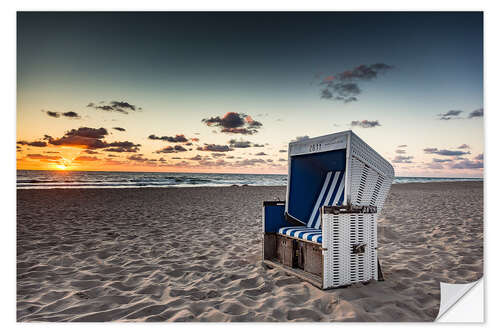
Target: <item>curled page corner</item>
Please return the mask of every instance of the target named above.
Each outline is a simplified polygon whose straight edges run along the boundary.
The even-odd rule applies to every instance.
[[[482,305],[483,295],[483,283],[482,279],[466,284],[458,284],[440,283],[440,309],[435,321],[442,322],[469,322],[469,320],[465,318],[456,317],[457,319],[450,317],[447,312],[458,303],[462,303],[462,298],[475,286],[479,283],[481,283],[480,298],[474,298],[475,302],[477,301],[481,303],[480,311],[481,311],[480,315],[481,319],[479,320],[472,319],[473,322],[482,322],[483,315],[482,313],[483,309]],[[477,309],[476,304],[465,304],[468,309],[473,308]]]

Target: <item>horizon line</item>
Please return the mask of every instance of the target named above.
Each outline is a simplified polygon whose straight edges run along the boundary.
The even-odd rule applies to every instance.
[[[118,173],[168,173],[191,174],[223,174],[246,175],[273,175],[288,176],[288,174],[272,173],[243,173],[221,172],[190,172],[168,171],[117,171],[95,170],[65,170],[43,169],[16,169],[16,171],[44,171],[65,173],[66,172],[95,172]],[[448,179],[479,179],[484,180],[484,177],[456,177],[444,176],[440,177],[422,176],[395,176],[395,178],[425,178]]]

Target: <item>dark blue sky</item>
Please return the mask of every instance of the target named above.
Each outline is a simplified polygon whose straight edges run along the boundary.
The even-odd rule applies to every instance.
[[[292,72],[307,73],[339,71],[359,63],[380,61],[394,64],[400,68],[413,67],[425,73],[440,67],[461,67],[476,84],[482,84],[482,13],[342,13],[20,13],[18,19],[19,53],[20,73],[24,74],[37,69],[56,72],[76,66],[85,66],[88,71],[115,74],[125,73],[145,75],[169,73],[175,75],[213,75],[217,77],[234,74],[246,74],[252,76],[266,73],[270,79]],[[451,69],[445,75],[456,75]],[[44,69],[38,67],[44,63]]]

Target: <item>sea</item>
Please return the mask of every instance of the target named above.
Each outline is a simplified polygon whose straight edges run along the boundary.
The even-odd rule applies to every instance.
[[[249,186],[287,186],[287,175],[273,174],[233,174],[211,173],[183,173],[161,172],[111,172],[89,171],[50,171],[28,170],[17,170],[17,189],[43,189],[66,188],[132,188],[155,187],[183,187],[248,185]],[[393,183],[420,183],[450,181],[482,181],[482,178],[449,178],[427,177],[396,177]]]

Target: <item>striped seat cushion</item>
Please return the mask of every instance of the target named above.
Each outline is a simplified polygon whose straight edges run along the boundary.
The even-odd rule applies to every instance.
[[[317,229],[312,228],[308,228],[304,226],[295,226],[293,227],[283,227],[278,230],[278,233],[284,235],[296,238],[318,243],[322,244],[322,231]]]
[[[314,206],[307,224],[307,228],[321,229],[321,217],[320,210],[322,206],[326,206],[341,205],[343,201],[344,197],[345,171],[329,171],[326,176],[321,190],[319,195]]]

